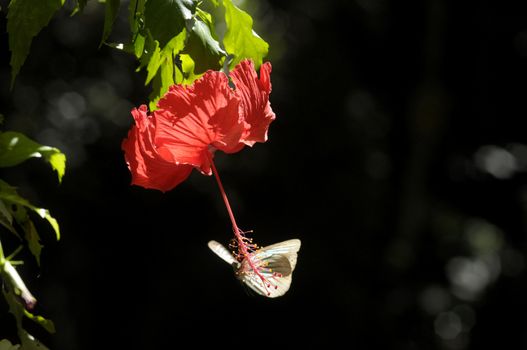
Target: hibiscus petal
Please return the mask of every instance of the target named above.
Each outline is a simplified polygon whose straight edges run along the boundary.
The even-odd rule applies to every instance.
[[[239,99],[229,87],[227,77],[222,72],[209,71],[192,85],[188,87],[174,85],[158,103],[158,110],[154,112],[156,121],[155,142],[160,154],[165,160],[179,164],[189,164],[199,168],[203,174],[211,174],[209,157],[213,156],[208,147],[212,146],[225,152],[230,153],[241,150],[240,141],[245,125],[239,115]]]
[[[243,60],[231,71],[230,76],[236,87],[235,94],[241,98],[240,112],[243,117],[245,122],[249,124],[249,128],[246,128],[244,135],[242,137],[242,142],[250,146],[257,142],[266,142],[269,125],[276,117],[270,106],[269,97],[271,90],[270,74],[272,66],[268,61],[260,66],[260,76],[259,80],[254,67],[253,62],[249,60]]]
[[[164,192],[170,190],[183,181],[189,176],[192,170],[192,166],[188,165],[178,165],[166,161],[159,156],[152,142],[153,138],[153,134],[155,126],[152,117],[148,116],[146,106],[143,105],[138,108],[131,111],[136,123],[130,130],[127,138],[122,141],[122,148],[125,153],[125,159],[132,175],[132,184],[138,185],[147,188],[157,189]]]

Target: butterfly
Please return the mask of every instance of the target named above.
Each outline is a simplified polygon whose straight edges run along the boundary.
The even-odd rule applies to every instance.
[[[251,268],[250,263],[245,257],[240,263],[231,253],[228,249],[221,244],[213,240],[208,242],[209,248],[217,255],[233,267],[236,277],[260,295],[272,298],[278,297],[283,295],[289,290],[292,279],[292,273],[296,266],[297,258],[297,253],[300,248],[302,242],[298,239],[293,239],[267,246],[250,253],[250,258],[253,263],[257,265],[257,269],[258,273]]]

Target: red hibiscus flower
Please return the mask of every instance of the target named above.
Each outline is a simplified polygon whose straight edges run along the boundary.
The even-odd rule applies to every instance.
[[[258,248],[238,227],[218,173],[213,161],[215,151],[220,150],[226,153],[234,153],[240,151],[245,145],[252,146],[257,142],[266,142],[269,124],[276,118],[269,104],[271,66],[269,62],[262,64],[259,78],[251,61],[243,60],[229,74],[234,88],[229,85],[229,78],[222,72],[208,71],[190,86],[173,85],[159,101],[157,110],[149,114],[145,105],[131,111],[135,122],[122,144],[128,166],[132,174],[132,184],[164,191],[170,190],[186,179],[194,168],[207,175],[214,174],[231,221],[237,250],[236,259],[245,266],[243,271],[254,271],[251,275],[260,279],[264,290],[271,296],[270,287],[278,288],[278,284],[268,280],[265,274],[264,268],[255,252]],[[274,273],[272,278],[278,277]]]
[[[186,179],[190,174],[193,166],[206,175],[212,175],[211,162],[216,149],[228,153],[239,152],[246,145],[251,146],[258,142],[266,142],[269,124],[276,118],[269,104],[271,63],[267,62],[261,65],[259,78],[251,61],[243,60],[229,73],[235,89],[229,87],[229,79],[223,72],[208,71],[190,86],[173,85],[158,103],[158,109],[149,115],[144,105],[132,111],[135,122],[122,144],[128,166],[132,174],[132,184],[164,191],[168,191]]]

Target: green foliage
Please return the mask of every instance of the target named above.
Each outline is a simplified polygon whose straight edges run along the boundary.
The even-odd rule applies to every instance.
[[[37,207],[33,205],[26,199],[22,197],[17,193],[16,189],[8,184],[4,181],[0,179],[0,201],[7,211],[3,214],[11,219],[2,221],[2,225],[12,232],[16,231],[13,225],[13,217],[17,224],[21,227],[24,232],[24,237],[28,244],[31,251],[39,263],[41,247],[40,242],[40,237],[28,213],[29,210],[35,213],[50,224],[55,233],[57,241],[60,239],[60,229],[57,220],[51,216],[47,209]],[[14,233],[18,236],[18,233]]]
[[[8,10],[7,20],[7,31],[9,35],[9,47],[12,54],[10,63],[12,68],[11,86],[13,86],[16,77],[28,54],[33,37],[37,35],[48,23],[55,12],[61,8],[65,0],[47,0],[43,1],[25,0],[11,0]]]
[[[1,341],[0,339],[0,350],[18,350],[20,349],[20,345],[13,345],[10,341],[6,339],[2,339]]]
[[[23,328],[23,317],[27,318],[39,324],[51,333],[55,331],[53,323],[41,316],[32,314],[27,310],[32,308],[36,301],[27,288],[14,266],[23,262],[11,261],[11,256],[5,258],[2,245],[0,240],[0,276],[4,285],[3,294],[9,306],[9,310],[15,318],[21,344],[15,345],[5,341],[0,341],[0,349],[48,349]],[[60,230],[57,220],[51,216],[48,210],[36,206],[18,194],[16,188],[0,179],[0,224],[20,240],[24,240],[39,265],[42,247],[39,234],[29,214],[31,212],[35,213],[50,224],[55,233],[57,240],[60,239]],[[60,182],[65,171],[65,155],[55,148],[39,144],[20,133],[8,131],[9,132],[0,132],[0,167],[9,167],[17,165],[26,160],[33,157],[45,159],[57,173]],[[13,256],[23,247],[21,246],[11,255]]]
[[[146,69],[147,73],[145,84],[152,84],[152,92],[150,96],[150,108],[155,109],[158,100],[172,84],[190,84],[208,69],[219,70],[224,66],[226,59],[229,64],[226,69],[232,68],[243,59],[252,59],[258,69],[268,52],[268,45],[253,29],[253,21],[250,15],[232,3],[232,0],[209,0],[209,12],[205,11],[202,2],[195,0],[130,0],[128,8],[128,17],[130,24],[130,41],[126,43],[114,43],[109,45],[134,55],[139,61],[138,70]],[[30,0],[12,0],[9,8],[8,19],[8,30],[10,46],[12,53],[11,61],[13,82],[28,53],[31,40],[48,22],[51,17],[63,4],[64,0],[38,1],[34,3]],[[119,11],[120,0],[102,0],[105,6],[105,17],[101,43],[105,43],[111,32]],[[73,13],[82,12],[88,0],[77,0],[77,5]],[[216,28],[226,28],[225,33],[217,33]],[[224,11],[220,11],[220,3]]]
[[[193,19],[197,4],[197,1],[189,0],[148,0],[145,5],[145,9],[144,18],[146,26],[155,40],[159,42],[163,48],[171,39],[179,34],[186,26],[189,21]]]
[[[30,158],[43,158],[48,162],[57,173],[59,181],[60,183],[65,171],[65,165],[66,159],[65,155],[56,148],[41,145],[25,136],[26,135],[16,132],[9,131],[5,132],[0,132],[0,167],[9,167],[17,165]]]
[[[18,233],[13,226],[13,217],[12,210],[6,207],[5,203],[1,200],[0,201],[0,224],[3,226],[20,239],[20,237]]]
[[[105,18],[103,32],[100,45],[104,43],[109,36],[112,30],[113,24],[114,23],[118,13],[120,2],[120,0],[105,0]]]
[[[202,73],[209,69],[217,70],[221,67],[222,59],[226,56],[226,52],[220,47],[220,43],[216,39],[214,34],[214,27],[211,14],[198,9],[196,19],[193,25],[188,39],[188,43],[185,51],[192,57],[193,57],[196,63],[195,68],[195,73]]]
[[[52,322],[40,316],[36,316],[27,311],[19,302],[16,295],[11,291],[3,291],[4,297],[9,306],[9,311],[14,317],[16,321],[18,332],[18,336],[21,342],[20,349],[29,350],[50,350],[24,329],[22,324],[24,316],[43,326],[48,332],[53,333],[55,332],[55,328]]]
[[[245,58],[251,58],[254,62],[256,69],[260,66],[263,59],[268,53],[268,44],[253,31],[253,22],[252,17],[245,12],[234,5],[231,0],[223,0],[223,5],[225,9],[225,19],[227,30],[223,39],[223,43],[225,48],[228,53],[234,56],[231,67],[233,67]]]

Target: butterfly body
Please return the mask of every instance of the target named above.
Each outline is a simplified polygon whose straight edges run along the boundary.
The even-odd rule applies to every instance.
[[[240,262],[222,245],[214,240],[208,243],[209,248],[222,259],[233,266],[236,278],[240,280],[256,292],[261,295],[272,298],[278,297],[284,295],[290,287],[292,277],[292,273],[296,266],[297,258],[297,254],[300,248],[301,241],[297,239],[293,239],[261,248],[253,252],[247,257]]]

